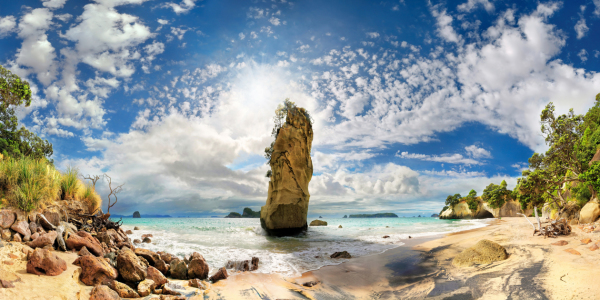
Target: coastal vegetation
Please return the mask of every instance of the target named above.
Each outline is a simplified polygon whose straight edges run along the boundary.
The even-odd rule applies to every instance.
[[[528,160],[528,168],[523,171],[514,190],[507,189],[507,184],[504,180],[498,185],[492,182],[484,189],[480,199],[493,209],[501,208],[507,201],[513,200],[518,202],[522,210],[528,209],[540,212],[542,207],[548,207],[553,216],[563,216],[569,218],[576,218],[582,208],[592,201],[594,205],[598,205],[597,194],[600,188],[600,94],[597,94],[593,108],[589,109],[585,115],[577,115],[571,108],[567,114],[557,115],[554,103],[549,103],[540,113],[541,132],[549,149],[544,153],[534,153]],[[459,194],[449,195],[440,214],[464,201],[468,204],[470,210],[476,210],[479,202],[475,191],[471,190],[468,197],[463,197]],[[597,219],[599,215],[594,215],[593,220]]]
[[[92,186],[84,184],[78,177],[78,169],[69,167],[64,173],[59,172],[55,167],[50,157],[53,153],[52,144],[19,125],[14,109],[19,106],[29,106],[31,102],[31,90],[27,81],[22,81],[19,77],[0,65],[0,202],[0,207],[15,207],[27,212],[53,204],[58,200],[74,200],[83,202],[89,211],[96,211],[100,206],[102,201]]]
[[[397,218],[398,216],[394,213],[377,213],[375,214],[359,214],[349,215],[349,218]]]

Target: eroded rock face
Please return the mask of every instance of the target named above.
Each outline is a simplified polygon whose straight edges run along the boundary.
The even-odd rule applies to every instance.
[[[111,266],[105,259],[96,257],[92,255],[85,255],[76,259],[73,264],[78,266],[82,268],[79,278],[85,285],[92,286],[98,284],[106,284],[116,279],[118,275],[116,269]]]
[[[310,155],[313,137],[312,125],[306,116],[303,107],[288,110],[285,124],[280,128],[273,148],[274,150],[271,156],[270,163],[272,174],[269,184],[267,203],[261,210],[261,225],[270,235],[281,236],[297,234],[307,229],[307,214],[310,196],[308,186],[313,174],[313,167]]]
[[[137,257],[134,252],[125,248],[121,250],[117,256],[117,268],[121,276],[127,281],[134,282],[138,282],[146,279],[148,266],[146,262]]]
[[[90,300],[118,300],[122,299],[119,297],[118,293],[108,287],[109,286],[103,285],[98,285],[93,288],[90,294]]]
[[[214,275],[210,277],[210,280],[214,283],[219,282],[217,281],[223,280],[228,278],[228,275],[225,267],[221,267]]]
[[[28,260],[26,269],[28,273],[39,275],[43,275],[54,276],[59,275],[67,269],[67,266],[65,261],[49,251],[45,249],[38,248],[33,251]]]

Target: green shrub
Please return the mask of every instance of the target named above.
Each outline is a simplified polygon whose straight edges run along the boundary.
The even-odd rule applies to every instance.
[[[84,188],[80,190],[79,200],[84,203],[85,203],[88,208],[89,212],[92,213],[96,211],[100,206],[102,201],[98,194],[95,191],[94,187],[90,184],[86,184]]]
[[[20,159],[8,158],[0,161],[0,188],[6,199],[8,204],[28,212],[36,208],[45,201],[55,201],[59,193],[59,179],[53,171],[53,166],[45,159],[34,159],[25,157]]]

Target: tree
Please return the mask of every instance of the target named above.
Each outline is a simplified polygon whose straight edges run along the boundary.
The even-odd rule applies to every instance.
[[[112,181],[111,177],[106,174],[104,174],[104,176],[108,183],[109,191],[110,191],[108,195],[108,206],[107,211],[108,215],[110,212],[110,208],[114,206],[117,202],[118,201],[117,196],[118,193],[122,191],[122,186],[125,184],[122,184],[118,186],[113,189],[112,186]],[[111,205],[111,196],[115,197],[114,198],[114,203],[113,201]]]
[[[25,106],[29,106],[31,102],[31,95],[32,95],[28,81],[23,81],[20,77],[12,73],[8,70],[1,66],[0,67],[0,102],[3,105],[11,105],[18,106],[23,104],[23,101],[25,101]]]
[[[452,208],[457,204],[459,203],[461,198],[462,198],[460,194],[456,194],[454,195],[449,195],[446,200],[445,204],[450,207]]]
[[[31,91],[28,83],[4,68],[0,65],[0,153],[4,156],[18,157],[25,156],[31,157],[36,159],[49,158],[53,153],[52,144],[23,127],[19,127],[18,120],[15,114],[15,107],[21,105],[25,102],[25,106],[29,106],[31,102]]]
[[[485,188],[481,197],[485,201],[489,204],[491,208],[498,208],[502,206],[505,202],[505,197],[511,193],[506,188],[506,182],[504,181],[499,185],[495,185],[497,184],[491,183]]]
[[[479,203],[476,198],[477,197],[477,193],[473,188],[465,198],[470,210],[475,211],[476,211],[479,205]]]
[[[86,179],[91,181],[93,185],[95,191],[95,186],[98,180],[99,180],[103,177],[100,175],[91,175],[87,174],[89,175],[83,176],[83,179]]]

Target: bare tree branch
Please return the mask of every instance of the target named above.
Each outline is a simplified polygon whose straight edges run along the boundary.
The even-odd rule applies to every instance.
[[[113,189],[112,186],[112,178],[106,174],[104,174],[105,179],[107,180],[110,192],[109,191],[108,198],[108,205],[107,212],[108,214],[110,212],[110,208],[114,206],[117,202],[118,201],[117,194],[122,191],[122,187],[124,184],[117,186]],[[111,196],[115,197],[114,198],[114,201],[111,205]]]
[[[83,176],[83,179],[86,179],[92,181],[94,189],[95,189],[95,186],[98,180],[99,180],[103,177],[100,175],[91,175],[87,174],[89,175]]]

